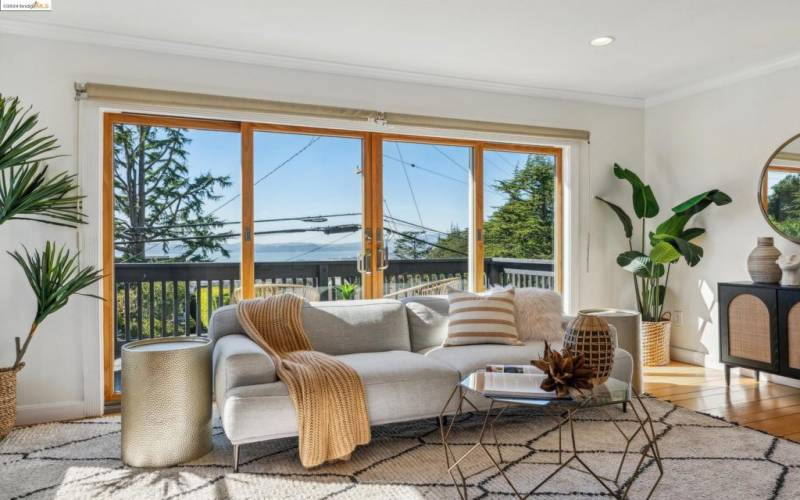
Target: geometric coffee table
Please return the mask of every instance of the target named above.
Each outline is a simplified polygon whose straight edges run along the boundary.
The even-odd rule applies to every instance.
[[[456,386],[445,404],[439,418],[442,439],[448,471],[462,500],[468,500],[467,482],[461,468],[462,462],[475,451],[481,450],[489,459],[494,467],[520,500],[531,496],[572,462],[576,462],[616,498],[626,498],[631,486],[640,476],[639,472],[646,458],[653,458],[660,472],[648,495],[648,500],[664,474],[652,419],[637,393],[625,382],[612,378],[588,391],[579,399],[527,398],[493,396],[482,394],[484,371],[480,370],[468,376]],[[544,411],[534,416],[556,418],[558,422],[559,440],[559,467],[527,493],[520,493],[501,466],[505,462],[495,432],[494,425],[507,409],[514,407],[535,407]],[[626,444],[614,480],[603,479],[583,460],[576,444],[579,439],[573,424],[573,416],[583,410],[624,404],[631,409],[638,424],[632,434],[626,434],[616,421],[610,419]],[[451,431],[462,413],[465,402],[477,413],[484,413],[468,397],[476,393],[490,400],[490,404],[485,413],[478,440],[460,457],[456,458],[448,442]],[[633,472],[632,479],[623,489],[619,482],[620,473],[628,456],[637,454],[630,450],[631,444],[641,433],[646,443],[639,451],[640,458]],[[457,412],[446,427],[444,422],[445,412],[456,393],[460,393]],[[566,426],[569,433],[568,442],[572,445],[566,450],[562,450],[562,429]],[[488,447],[495,448],[498,460],[491,454]],[[488,430],[494,442],[486,443]],[[569,456],[563,460],[564,452]],[[628,398],[632,392],[635,398]]]

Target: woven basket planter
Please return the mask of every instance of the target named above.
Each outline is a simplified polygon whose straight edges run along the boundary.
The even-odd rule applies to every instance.
[[[592,381],[594,385],[599,385],[605,382],[610,376],[613,366],[617,339],[608,323],[601,317],[579,311],[578,316],[566,326],[563,345],[574,352],[583,354],[586,361],[595,371],[595,377]]]
[[[16,418],[16,374],[19,369],[10,368],[0,368],[0,440],[6,437],[11,431],[15,424]]]
[[[670,343],[671,321],[659,321],[655,322],[647,321],[642,321],[641,326],[642,361],[644,366],[660,366],[669,364],[670,360]]]

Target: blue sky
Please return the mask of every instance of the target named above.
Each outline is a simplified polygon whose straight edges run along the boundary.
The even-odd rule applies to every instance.
[[[359,139],[314,136],[266,132],[256,132],[254,140],[255,219],[268,219],[354,213],[361,214],[361,143]],[[470,148],[421,144],[388,142],[384,142],[384,214],[440,231],[447,231],[453,224],[463,228],[468,224],[468,186],[470,158]],[[226,221],[239,221],[241,212],[240,185],[240,139],[238,134],[231,133],[191,130],[188,163],[192,174],[209,171],[216,175],[229,175],[232,181],[231,187],[218,191],[222,199],[208,203],[208,211],[216,210],[216,215]],[[509,178],[516,164],[524,164],[527,154],[488,151],[484,160],[485,196],[485,216],[504,202],[503,197],[489,187],[497,180]],[[307,242],[318,244],[359,243],[360,232],[327,235],[318,231],[256,236],[256,244]],[[290,221],[256,223],[256,232],[360,223],[360,215],[330,218],[321,222]],[[413,226],[387,222],[387,226],[402,230],[416,230]],[[232,225],[225,228],[238,231],[238,226]]]

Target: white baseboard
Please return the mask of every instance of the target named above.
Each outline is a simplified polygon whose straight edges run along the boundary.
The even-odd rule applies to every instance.
[[[26,425],[61,420],[66,420],[82,418],[86,417],[86,406],[84,401],[63,401],[61,402],[46,403],[26,405],[21,405],[17,407],[17,425]]]
[[[672,360],[678,361],[700,366],[705,366],[706,362],[707,353],[687,349],[674,346],[670,346],[670,356]]]

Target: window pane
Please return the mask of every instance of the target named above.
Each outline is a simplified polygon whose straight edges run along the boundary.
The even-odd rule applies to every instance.
[[[554,261],[555,255],[555,183],[556,161],[553,155],[532,154],[512,152],[486,151],[484,155],[484,239],[486,279],[489,285],[503,285],[512,284],[518,287],[533,287],[554,289],[555,285]]]
[[[463,289],[468,288],[468,275],[469,186],[471,163],[471,148],[465,147],[385,141],[383,145],[383,161],[384,231],[390,259],[389,266],[384,273],[384,296],[399,297],[415,294],[444,294],[447,286]]]
[[[362,245],[362,140],[355,138],[264,132],[256,132],[254,139],[254,206],[255,228],[256,296],[262,296],[289,291],[302,295],[311,300],[353,299],[362,297],[361,277],[356,268],[356,260]]]
[[[213,310],[228,303],[239,276],[240,164],[240,137],[237,133],[123,124],[115,124],[113,128],[115,279],[117,310],[115,328],[115,388],[119,390],[120,347],[129,341],[144,338],[206,333],[209,317]]]

